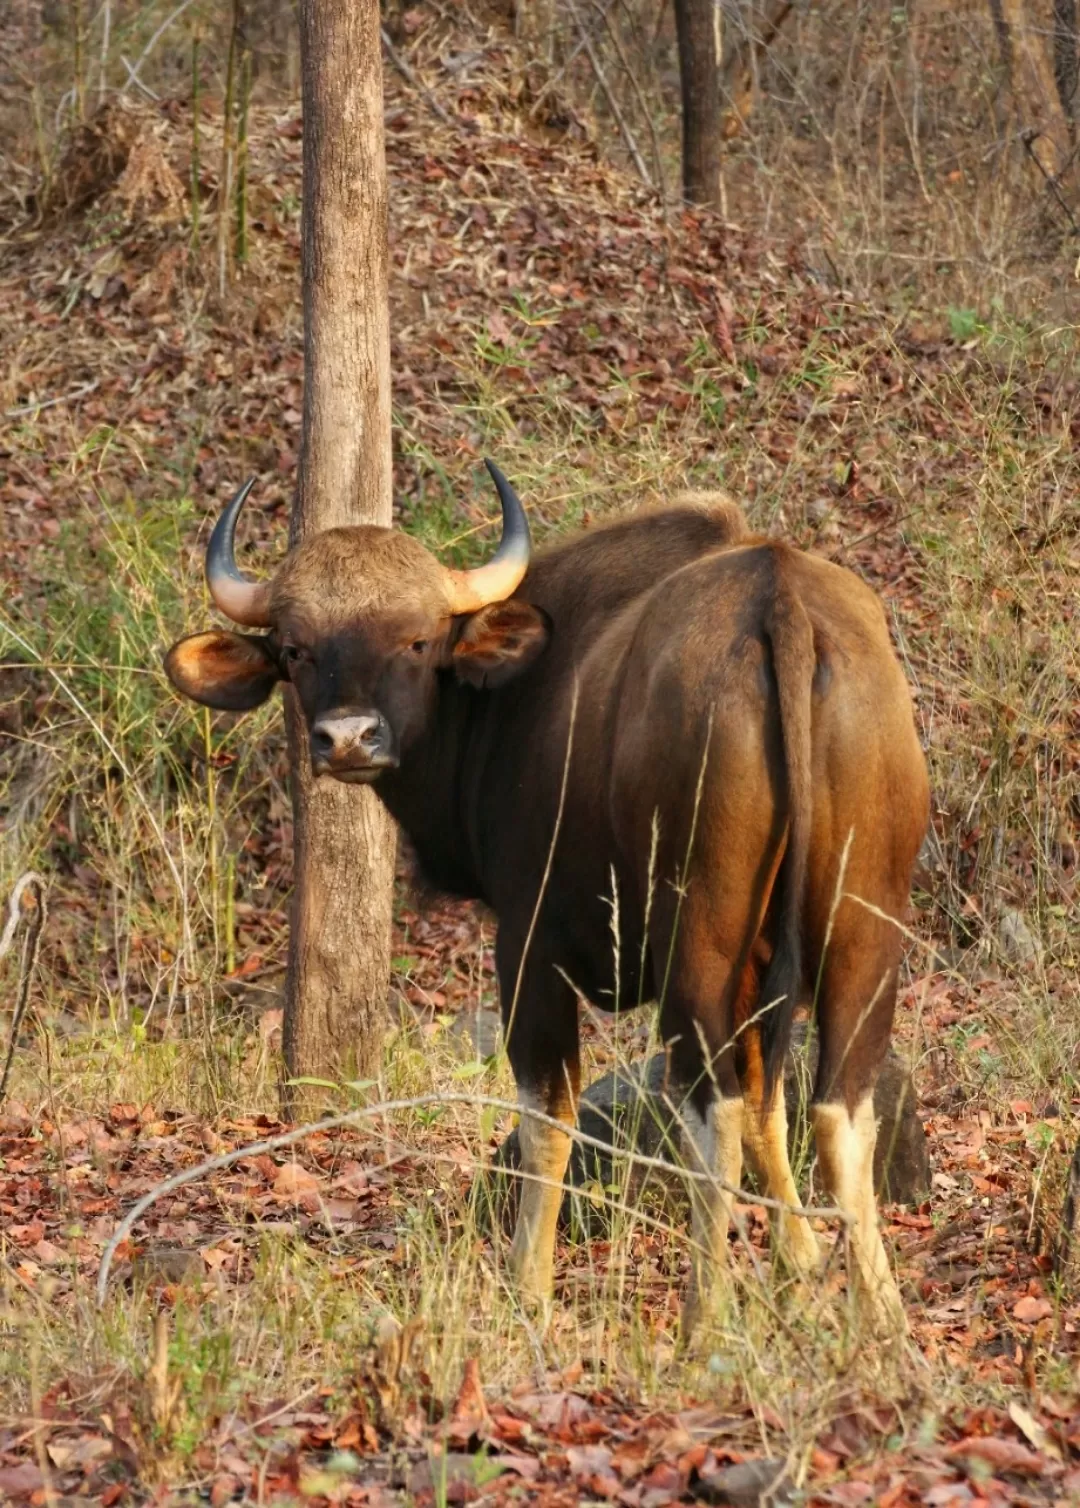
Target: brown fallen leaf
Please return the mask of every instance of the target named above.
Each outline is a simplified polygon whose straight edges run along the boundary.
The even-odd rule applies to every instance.
[[[1035,1323],[1040,1320],[1049,1317],[1053,1312],[1053,1304],[1047,1299],[1029,1295],[1022,1298],[1013,1306],[1012,1313],[1015,1318],[1024,1323]]]
[[[27,1498],[44,1486],[44,1477],[38,1466],[30,1462],[10,1467],[0,1467],[0,1495],[15,1499]]]
[[[290,1162],[281,1166],[276,1175],[272,1187],[272,1192],[279,1197],[294,1197],[318,1192],[320,1181],[314,1174],[296,1162]]]
[[[611,1449],[599,1444],[586,1444],[579,1446],[569,1445],[566,1450],[566,1458],[572,1474],[578,1478],[587,1478],[596,1475],[605,1475],[610,1473],[613,1458]]]
[[[242,980],[248,978],[257,973],[263,966],[263,958],[257,953],[252,953],[245,960],[229,973],[224,976],[227,980]]]
[[[1029,1449],[1018,1442],[990,1436],[982,1437],[969,1437],[953,1443],[946,1448],[945,1454],[951,1458],[977,1459],[986,1463],[996,1471],[1005,1471],[1036,1476],[1045,1473],[1047,1463],[1044,1456]]]
[[[490,1418],[481,1384],[478,1361],[474,1356],[466,1360],[460,1389],[451,1410],[448,1427],[448,1435],[452,1444],[464,1446],[490,1423]]]
[[[50,1463],[59,1470],[68,1471],[80,1468],[85,1469],[95,1462],[108,1457],[113,1454],[111,1442],[101,1437],[92,1435],[81,1438],[68,1438],[49,1441],[46,1448]]]
[[[239,1480],[231,1474],[223,1474],[215,1477],[210,1489],[209,1498],[211,1508],[222,1508],[233,1499],[240,1484]]]
[[[516,1452],[505,1452],[491,1455],[487,1458],[493,1466],[501,1467],[503,1471],[511,1471],[526,1480],[532,1479],[540,1475],[541,1463],[536,1457],[524,1455]]]
[[[1059,1462],[1063,1459],[1061,1449],[1043,1425],[1022,1405],[1014,1399],[1008,1406],[1009,1416],[1017,1427],[1035,1449]]]

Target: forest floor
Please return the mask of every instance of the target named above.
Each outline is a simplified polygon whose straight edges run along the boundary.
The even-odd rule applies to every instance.
[[[858,570],[884,596],[911,681],[934,786],[933,836],[922,858],[897,1028],[931,1146],[934,1190],[925,1206],[883,1211],[911,1322],[910,1343],[880,1347],[860,1335],[833,1264],[812,1296],[771,1275],[764,1211],[747,1198],[748,1252],[733,1248],[737,1295],[705,1345],[686,1355],[675,1344],[686,1235],[678,1214],[621,1212],[559,1246],[557,1306],[544,1323],[519,1308],[472,1184],[512,1119],[495,1104],[513,1093],[500,1053],[471,1045],[469,1017],[493,1005],[492,920],[471,906],[412,896],[404,869],[396,908],[392,1038],[378,1085],[326,1085],[327,1109],[405,1099],[408,1106],[248,1156],[159,1197],[115,1254],[101,1308],[94,1291],[105,1248],[130,1205],[171,1175],[274,1135],[291,834],[279,713],[213,720],[172,697],[159,666],[174,637],[207,621],[200,561],[209,522],[241,477],[257,474],[247,558],[265,570],[283,547],[300,424],[302,357],[298,269],[301,125],[296,107],[257,105],[250,120],[248,260],[221,286],[213,202],[221,134],[210,111],[201,119],[198,220],[192,207],[192,111],[183,101],[113,110],[76,142],[37,218],[0,238],[0,495],[5,540],[0,562],[0,875],[5,895],[31,864],[46,874],[50,910],[0,1131],[0,1500],[39,1502],[611,1502],[645,1508],[686,1500],[758,1502],[767,1486],[816,1504],[1080,1502],[1080,1304],[1050,1259],[1080,1108],[1076,826],[1080,818],[1078,398],[1070,333],[969,308],[888,314],[812,273],[798,251],[698,212],[672,212],[607,164],[576,128],[537,127],[508,50],[489,36],[438,84],[445,120],[389,73],[395,482],[400,522],[451,559],[477,559],[491,535],[480,457],[496,457],[525,497],[539,538],[696,486],[727,488],[759,525]],[[610,1024],[587,1015],[589,1071],[644,1054],[652,1026],[643,1016]],[[24,957],[21,932],[0,977],[11,1001]]]

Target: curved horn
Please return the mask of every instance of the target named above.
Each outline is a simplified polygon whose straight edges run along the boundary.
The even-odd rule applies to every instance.
[[[270,583],[257,581],[238,568],[235,558],[235,529],[238,516],[254,484],[255,478],[251,477],[239,488],[214,527],[206,552],[205,569],[208,588],[215,605],[236,623],[252,627],[270,627],[269,603]]]
[[[486,565],[470,570],[452,570],[447,573],[452,612],[456,614],[476,611],[487,605],[510,597],[525,575],[529,563],[531,544],[528,521],[521,501],[500,470],[491,460],[485,458],[485,465],[497,489],[502,509],[503,527],[502,540],[492,559]]]

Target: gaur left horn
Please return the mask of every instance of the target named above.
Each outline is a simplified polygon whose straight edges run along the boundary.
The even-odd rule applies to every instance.
[[[257,581],[239,568],[235,558],[235,531],[237,518],[256,480],[252,476],[239,488],[216,524],[207,547],[205,566],[207,585],[215,605],[236,623],[251,627],[269,627],[271,622],[269,609],[270,583]]]
[[[451,611],[456,614],[474,612],[487,605],[510,597],[523,578],[528,568],[531,546],[529,526],[522,503],[499,468],[491,460],[485,459],[485,465],[497,489],[502,509],[503,527],[502,540],[492,559],[486,565],[470,570],[452,570],[447,572]]]

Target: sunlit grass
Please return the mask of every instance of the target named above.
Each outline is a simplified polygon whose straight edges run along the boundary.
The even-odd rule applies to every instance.
[[[914,928],[907,978],[931,973],[941,949],[960,983],[992,975],[997,990],[947,1042],[905,1016],[902,1047],[920,1074],[946,1064],[960,1105],[1056,1100],[1061,1120],[1034,1128],[1038,1187],[1051,1202],[1072,1132],[1068,1114],[1080,1053],[1076,936],[1067,901],[1068,849],[1080,812],[1072,746],[1080,657],[1068,607],[1080,521],[1068,447],[1019,415],[992,362],[937,376],[929,422],[872,395],[866,376],[879,351],[843,340],[844,329],[825,332],[781,383],[761,384],[702,342],[681,412],[636,425],[632,384],[617,392],[610,427],[592,429],[558,392],[510,398],[483,343],[461,361],[476,458],[465,488],[400,416],[401,455],[421,481],[419,502],[405,501],[404,524],[449,558],[472,563],[489,546],[495,509],[479,456],[497,457],[526,501],[538,540],[693,486],[719,485],[745,499],[752,522],[844,560],[866,526],[844,515],[849,460],[871,466],[917,584],[918,602],[889,604],[911,679],[933,779],[936,841]],[[280,1062],[258,1023],[280,984],[290,863],[283,739],[276,705],[240,720],[211,717],[173,697],[160,670],[161,653],[178,634],[208,622],[193,508],[174,499],[138,509],[120,497],[69,525],[20,603],[0,603],[0,650],[20,723],[0,784],[0,886],[34,864],[51,878],[51,924],[10,1095],[53,1125],[104,1114],[116,1101],[186,1112],[213,1122],[275,1110]],[[365,1149],[374,1167],[386,1158],[388,1138],[409,1154],[390,1210],[395,1246],[369,1248],[354,1234],[317,1242],[231,1217],[225,1237],[242,1260],[243,1284],[209,1281],[178,1296],[167,1345],[183,1390],[166,1425],[152,1413],[153,1298],[115,1282],[100,1314],[82,1282],[59,1304],[0,1272],[1,1303],[23,1340],[34,1334],[41,1377],[130,1395],[151,1455],[183,1465],[212,1420],[244,1399],[269,1400],[326,1387],[347,1401],[380,1376],[380,1323],[388,1314],[413,1337],[398,1383],[403,1398],[431,1411],[453,1397],[465,1358],[482,1351],[485,1383],[496,1389],[574,1369],[659,1408],[689,1397],[753,1400],[763,1420],[779,1417],[798,1458],[847,1389],[906,1401],[910,1429],[952,1383],[912,1356],[860,1343],[834,1263],[814,1294],[757,1275],[736,1243],[733,1299],[706,1342],[687,1355],[676,1347],[677,1301],[687,1262],[683,1211],[642,1199],[631,1168],[617,1163],[602,1227],[584,1205],[562,1258],[558,1304],[547,1318],[523,1309],[506,1277],[506,1245],[472,1187],[508,1117],[447,1104],[402,1115]],[[377,1085],[326,1094],[328,1105],[436,1093],[513,1097],[506,1062],[463,1062],[447,1031],[407,1024],[391,1034]],[[589,1043],[591,1073],[641,1050],[641,1031],[620,1025]],[[30,1400],[29,1346],[19,1344],[0,1353],[0,1376],[17,1410]],[[999,924],[1004,910],[1021,912],[1039,951],[1030,959],[1008,956]],[[269,961],[254,983],[222,979],[255,950]],[[887,339],[884,348],[914,394],[926,380]],[[761,309],[759,346],[782,335],[781,314]],[[993,1050],[967,1051],[977,1026],[991,1035]],[[15,953],[0,965],[5,989],[18,966]]]

